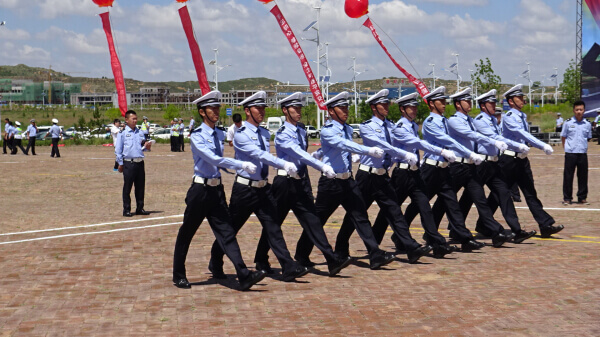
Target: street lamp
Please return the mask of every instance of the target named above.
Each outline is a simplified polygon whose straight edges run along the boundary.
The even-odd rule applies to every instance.
[[[210,61],[209,64],[210,65],[214,65],[215,67],[215,73],[214,77],[215,83],[215,90],[219,91],[218,90],[218,72],[224,69],[224,68],[232,66],[232,65],[219,66],[218,63],[218,48],[213,49],[213,50],[215,53],[215,59]]]
[[[433,63],[431,63],[428,65],[432,67],[432,71],[427,75],[431,75],[433,79],[433,82],[431,90],[434,90],[436,86],[436,82],[435,82],[437,78],[436,79],[435,72],[435,64]]]
[[[449,68],[453,69],[451,68],[455,67],[457,79],[456,78],[457,84],[457,92],[459,91],[460,85],[459,66],[459,54],[457,53],[451,53],[453,54],[451,55],[456,57],[456,63],[452,66]]]
[[[319,27],[320,11],[321,7],[318,5],[312,8],[317,11],[317,16],[316,20],[310,23],[302,32],[306,32],[313,28],[316,32],[316,36],[314,39],[310,39],[302,38],[302,40],[306,40],[311,41],[316,43],[317,47],[316,54],[317,54],[316,63],[317,61],[316,77],[318,81],[320,78],[320,62],[321,56],[320,52],[321,48],[320,39],[320,31]],[[321,128],[321,119],[324,115],[324,111],[320,109],[317,103],[317,129]],[[318,90],[321,90],[320,85]]]
[[[556,73],[550,76],[552,77],[550,77],[555,83],[555,105],[557,105],[558,91],[558,76],[557,69],[559,68],[554,67],[555,72]]]
[[[356,57],[352,57],[353,63],[353,64],[348,70],[352,69],[353,71],[353,84],[354,90],[353,88],[354,94],[354,99],[355,113],[355,117],[356,119],[358,115],[357,112],[357,106],[358,94],[356,88],[356,77],[362,73],[367,71],[368,70],[361,71],[363,72],[356,71]]]

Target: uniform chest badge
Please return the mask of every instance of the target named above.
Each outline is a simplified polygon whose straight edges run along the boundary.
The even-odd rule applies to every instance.
[[[258,140],[258,138],[256,137],[251,137],[252,140]]]
[[[212,143],[212,140],[208,139],[207,140],[208,143]]]
[[[126,137],[131,137],[131,134],[127,134]]]
[[[375,131],[380,133],[381,132],[383,131],[380,129],[376,129]]]

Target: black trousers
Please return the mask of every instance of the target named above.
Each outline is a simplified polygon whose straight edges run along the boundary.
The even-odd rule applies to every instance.
[[[571,201],[573,193],[573,181],[575,170],[577,170],[578,189],[577,196],[579,201],[587,199],[588,191],[588,162],[587,153],[565,153],[564,171],[563,178],[563,199]]]
[[[21,150],[24,154],[28,154],[27,153],[25,149],[22,145],[22,139],[14,139],[13,142],[13,148],[11,154],[16,154],[18,153],[18,149],[22,149]]]
[[[500,223],[494,219],[492,210],[490,208],[483,187],[483,183],[476,171],[476,165],[472,164],[454,163],[449,165],[449,170],[452,181],[452,186],[455,193],[464,188],[462,197],[463,203],[458,203],[465,221],[468,214],[468,210],[465,205],[469,204],[469,209],[474,202],[479,215],[478,224],[483,231],[493,237],[504,230]],[[436,223],[438,226],[446,212],[445,205],[441,199],[437,199],[432,209]],[[451,229],[451,224],[448,229]]]
[[[179,144],[179,137],[177,136],[172,136],[170,137],[171,145],[171,151],[174,152],[178,152],[180,151]]]
[[[420,170],[422,179],[425,187],[425,194],[430,201],[436,194],[438,199],[444,202],[446,214],[449,220],[450,228],[455,234],[458,240],[462,243],[473,239],[471,232],[466,228],[464,219],[453,186],[449,168],[442,168],[424,163]],[[418,212],[418,206],[413,199],[411,203],[407,208],[405,213],[405,217],[408,223],[412,223]],[[435,225],[439,229],[439,221],[437,221],[435,212],[433,212]],[[426,240],[428,241],[432,239],[427,235]],[[438,213],[437,217],[441,219],[441,217]]]
[[[380,208],[380,213],[383,214],[386,221],[384,221],[386,228],[388,223],[391,224],[394,233],[408,252],[420,247],[419,243],[413,239],[409,231],[409,227],[405,220],[395,191],[391,184],[391,180],[388,174],[378,175],[359,170],[356,176],[356,182],[361,192],[367,210],[375,200]],[[336,251],[349,251],[349,240],[354,231],[354,224],[348,213],[345,216],[336,240]],[[379,244],[382,241],[374,234],[374,236]],[[372,233],[376,234],[374,228]]]
[[[205,218],[207,219],[216,239],[216,241],[234,265],[239,281],[247,278],[250,274],[242,258],[241,251],[236,238],[236,232],[233,227],[230,214],[227,205],[223,185],[215,186],[208,186],[201,184],[192,183],[187,193],[185,201],[187,205],[184,214],[183,224],[179,229],[175,245],[173,271],[173,280],[175,281],[186,277],[186,273],[185,262],[191,241],[197,230]]]
[[[540,228],[548,227],[554,224],[555,220],[548,213],[544,211],[542,203],[538,198],[534,183],[533,175],[531,169],[530,163],[528,158],[523,159],[506,155],[501,155],[498,162],[500,168],[503,176],[508,186],[511,186],[516,183],[522,192],[529,209]],[[495,198],[489,198],[488,203],[493,213],[498,207],[498,200]]]
[[[36,155],[35,150],[36,138],[34,137],[30,137],[28,141],[28,143],[27,147],[25,151],[26,154],[28,154],[30,149],[31,149],[32,155]]]
[[[178,141],[180,146],[180,150],[183,151],[184,151],[184,136],[182,132],[179,136],[179,140]]]
[[[480,182],[488,187],[491,191],[488,199],[493,198],[500,201],[499,205],[503,216],[510,228],[512,232],[517,233],[521,232],[521,227],[513,201],[511,191],[502,175],[500,168],[497,162],[485,161],[476,167],[476,172]],[[472,197],[468,193],[464,193],[459,201],[460,206],[465,218],[467,217],[473,203]],[[494,236],[497,231],[488,231],[478,219],[476,230],[481,233],[487,236]],[[503,227],[499,226],[498,231],[503,232]]]
[[[4,139],[3,137],[3,153],[6,154],[9,152],[12,152],[12,148],[11,139]],[[7,153],[7,149],[8,147],[8,151]]]
[[[57,158],[60,157],[60,153],[59,150],[58,145],[60,138],[52,138],[52,142],[51,157],[52,157],[56,156]]]
[[[319,180],[317,197],[315,204],[316,210],[322,226],[324,226],[326,222],[334,211],[341,205],[349,215],[359,235],[363,241],[366,247],[371,259],[381,256],[385,253],[379,248],[372,231],[362,194],[356,182],[352,177],[348,179],[332,179],[322,176]],[[296,257],[304,259],[308,259],[313,247],[312,243],[307,232],[304,230],[297,244]],[[342,257],[350,255],[348,251],[336,251],[337,255]]]
[[[317,215],[310,180],[307,174],[304,178],[298,179],[282,176],[276,176],[273,180],[271,192],[275,201],[278,215],[277,223],[281,227],[290,210],[293,211],[300,224],[311,240],[323,254],[328,262],[335,262],[335,254],[328,240],[320,220]],[[263,229],[257,248],[254,261],[257,262],[268,262],[268,254],[269,248],[267,231]]]
[[[131,212],[131,200],[130,195],[133,185],[135,186],[136,210],[141,211],[144,207],[145,179],[145,170],[144,161],[138,163],[134,162],[124,161],[123,170],[124,183],[122,196],[123,202],[123,212]]]
[[[398,205],[401,205],[410,196],[411,202],[415,204],[420,215],[422,226],[426,233],[427,243],[433,245],[444,245],[447,243],[445,238],[439,232],[434,220],[433,213],[429,201],[430,199],[424,194],[425,186],[421,178],[419,169],[414,171],[406,169],[401,169],[396,167],[392,172],[391,185],[395,191],[398,199]],[[389,221],[381,209],[373,226],[373,232],[378,242],[381,243],[387,229]]]
[[[267,231],[267,237],[271,248],[278,259],[284,273],[289,270],[295,270],[299,265],[292,259],[288,249],[282,232],[277,220],[278,216],[276,209],[275,203],[271,194],[271,184],[261,188],[252,187],[235,182],[233,186],[230,202],[230,212],[232,219],[232,224],[236,235],[246,222],[252,213],[254,213],[262,225],[263,229]],[[211,256],[211,261],[213,266],[217,267],[222,267],[223,263],[223,250],[216,240],[212,245]]]

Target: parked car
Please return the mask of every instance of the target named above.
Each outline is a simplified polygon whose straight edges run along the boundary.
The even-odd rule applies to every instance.
[[[170,139],[171,130],[168,128],[163,128],[161,129],[155,129],[155,130],[151,135],[152,138],[165,139]]]
[[[360,124],[350,124],[350,125],[353,129],[352,138],[357,139],[355,138],[360,138],[360,134],[359,127]]]
[[[317,130],[314,126],[310,125],[306,125],[306,128],[307,136],[311,138],[319,138],[320,134],[319,130]]]

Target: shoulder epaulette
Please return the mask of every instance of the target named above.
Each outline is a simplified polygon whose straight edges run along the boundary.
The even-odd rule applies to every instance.
[[[285,129],[285,125],[283,125],[278,129],[277,133],[280,133],[284,131]]]
[[[478,115],[480,116],[476,117],[476,120],[480,120],[483,116],[484,115]]]
[[[456,115],[451,115],[450,118],[458,116]]]
[[[512,112],[513,111],[510,111],[505,115],[510,116],[511,116]]]
[[[403,122],[400,122],[396,125],[401,128],[403,126]]]
[[[328,124],[324,126],[324,128],[328,128],[333,126],[333,124]]]
[[[238,132],[244,131],[246,127],[244,126],[240,127],[237,131]]]
[[[361,124],[367,124],[371,122],[370,118],[369,120],[366,121]]]
[[[426,121],[427,122],[431,122],[433,119],[433,117],[429,117]]]
[[[566,121],[569,122],[567,121],[571,121],[572,118],[568,118]]]
[[[202,132],[202,131],[201,127],[198,127],[194,129],[189,133],[201,132]]]

